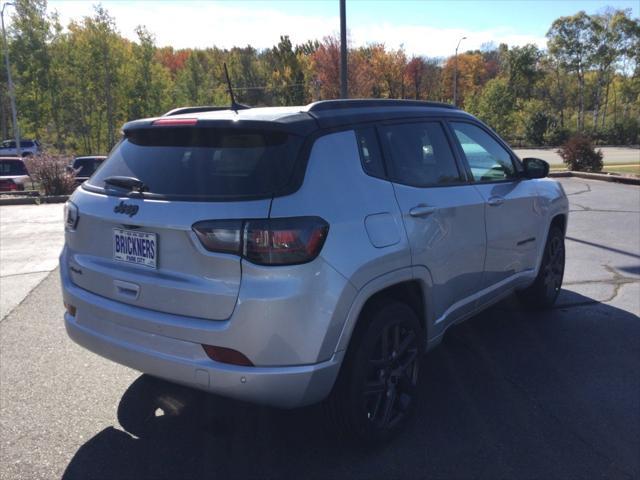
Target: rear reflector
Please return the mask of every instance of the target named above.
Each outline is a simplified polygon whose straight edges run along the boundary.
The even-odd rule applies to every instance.
[[[161,118],[153,122],[153,126],[191,126],[196,125],[198,120],[195,118]]]
[[[253,363],[243,354],[235,350],[227,348],[208,345],[203,344],[202,346],[208,357],[217,362],[242,366],[253,366]]]
[[[265,265],[291,265],[309,262],[317,257],[323,246],[328,233],[329,227],[328,223],[319,217],[291,217],[287,218],[259,219],[253,220],[216,220],[199,222],[193,225],[192,229],[206,249],[213,252],[228,253],[239,255],[256,264]]]
[[[70,316],[75,317],[76,313],[76,307],[65,302],[64,301],[64,305],[66,310],[69,314]]]

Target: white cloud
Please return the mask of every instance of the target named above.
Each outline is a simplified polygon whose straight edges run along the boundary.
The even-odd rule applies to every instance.
[[[158,46],[168,45],[178,48],[216,46],[220,47],[245,46],[249,44],[257,48],[268,48],[277,43],[281,35],[289,35],[293,43],[301,43],[310,39],[320,39],[328,35],[337,35],[339,24],[338,16],[297,15],[260,6],[256,3],[240,4],[234,3],[192,2],[175,3],[143,1],[134,2],[102,1],[103,5],[116,20],[116,24],[121,33],[128,38],[135,39],[134,27],[142,24],[155,34]],[[381,21],[367,24],[352,23],[349,27],[351,43],[357,46],[375,42],[385,43],[388,47],[397,48],[403,45],[408,55],[446,56],[451,55],[459,38],[467,36],[460,50],[475,49],[486,43],[517,45],[534,43],[542,47],[546,44],[544,37],[521,35],[509,28],[479,30],[447,29],[428,26],[402,25]],[[49,2],[50,8],[58,11],[65,26],[71,19],[77,19],[93,13],[92,3],[63,0],[58,2],[54,0]]]

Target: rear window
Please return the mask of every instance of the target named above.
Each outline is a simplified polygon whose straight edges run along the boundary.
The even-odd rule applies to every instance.
[[[104,188],[106,177],[121,176],[135,177],[146,185],[150,194],[178,199],[241,197],[267,197],[285,187],[291,179],[302,141],[300,137],[281,132],[271,132],[235,129],[157,127],[128,132],[125,138],[112,152],[104,164],[88,182],[89,186]]]
[[[0,175],[7,176],[28,175],[27,169],[22,161],[14,160],[0,160]]]
[[[26,140],[24,141],[20,141],[21,148],[30,148],[34,146],[34,142],[32,141]],[[16,146],[16,142],[14,141],[5,141],[3,142],[2,143],[2,148],[15,148]]]

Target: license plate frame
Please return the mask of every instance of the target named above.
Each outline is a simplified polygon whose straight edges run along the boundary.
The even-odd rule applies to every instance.
[[[113,259],[125,263],[133,265],[137,265],[153,269],[157,269],[158,252],[158,235],[155,233],[123,228],[113,228]]]

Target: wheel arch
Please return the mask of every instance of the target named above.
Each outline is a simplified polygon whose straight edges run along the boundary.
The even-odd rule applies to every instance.
[[[336,351],[347,350],[353,339],[362,328],[366,327],[369,312],[382,302],[391,300],[406,303],[416,314],[424,333],[423,337],[426,347],[429,330],[429,321],[431,317],[430,304],[428,296],[432,282],[428,270],[408,267],[387,274],[371,281],[360,290],[353,303],[344,325],[336,347]]]

